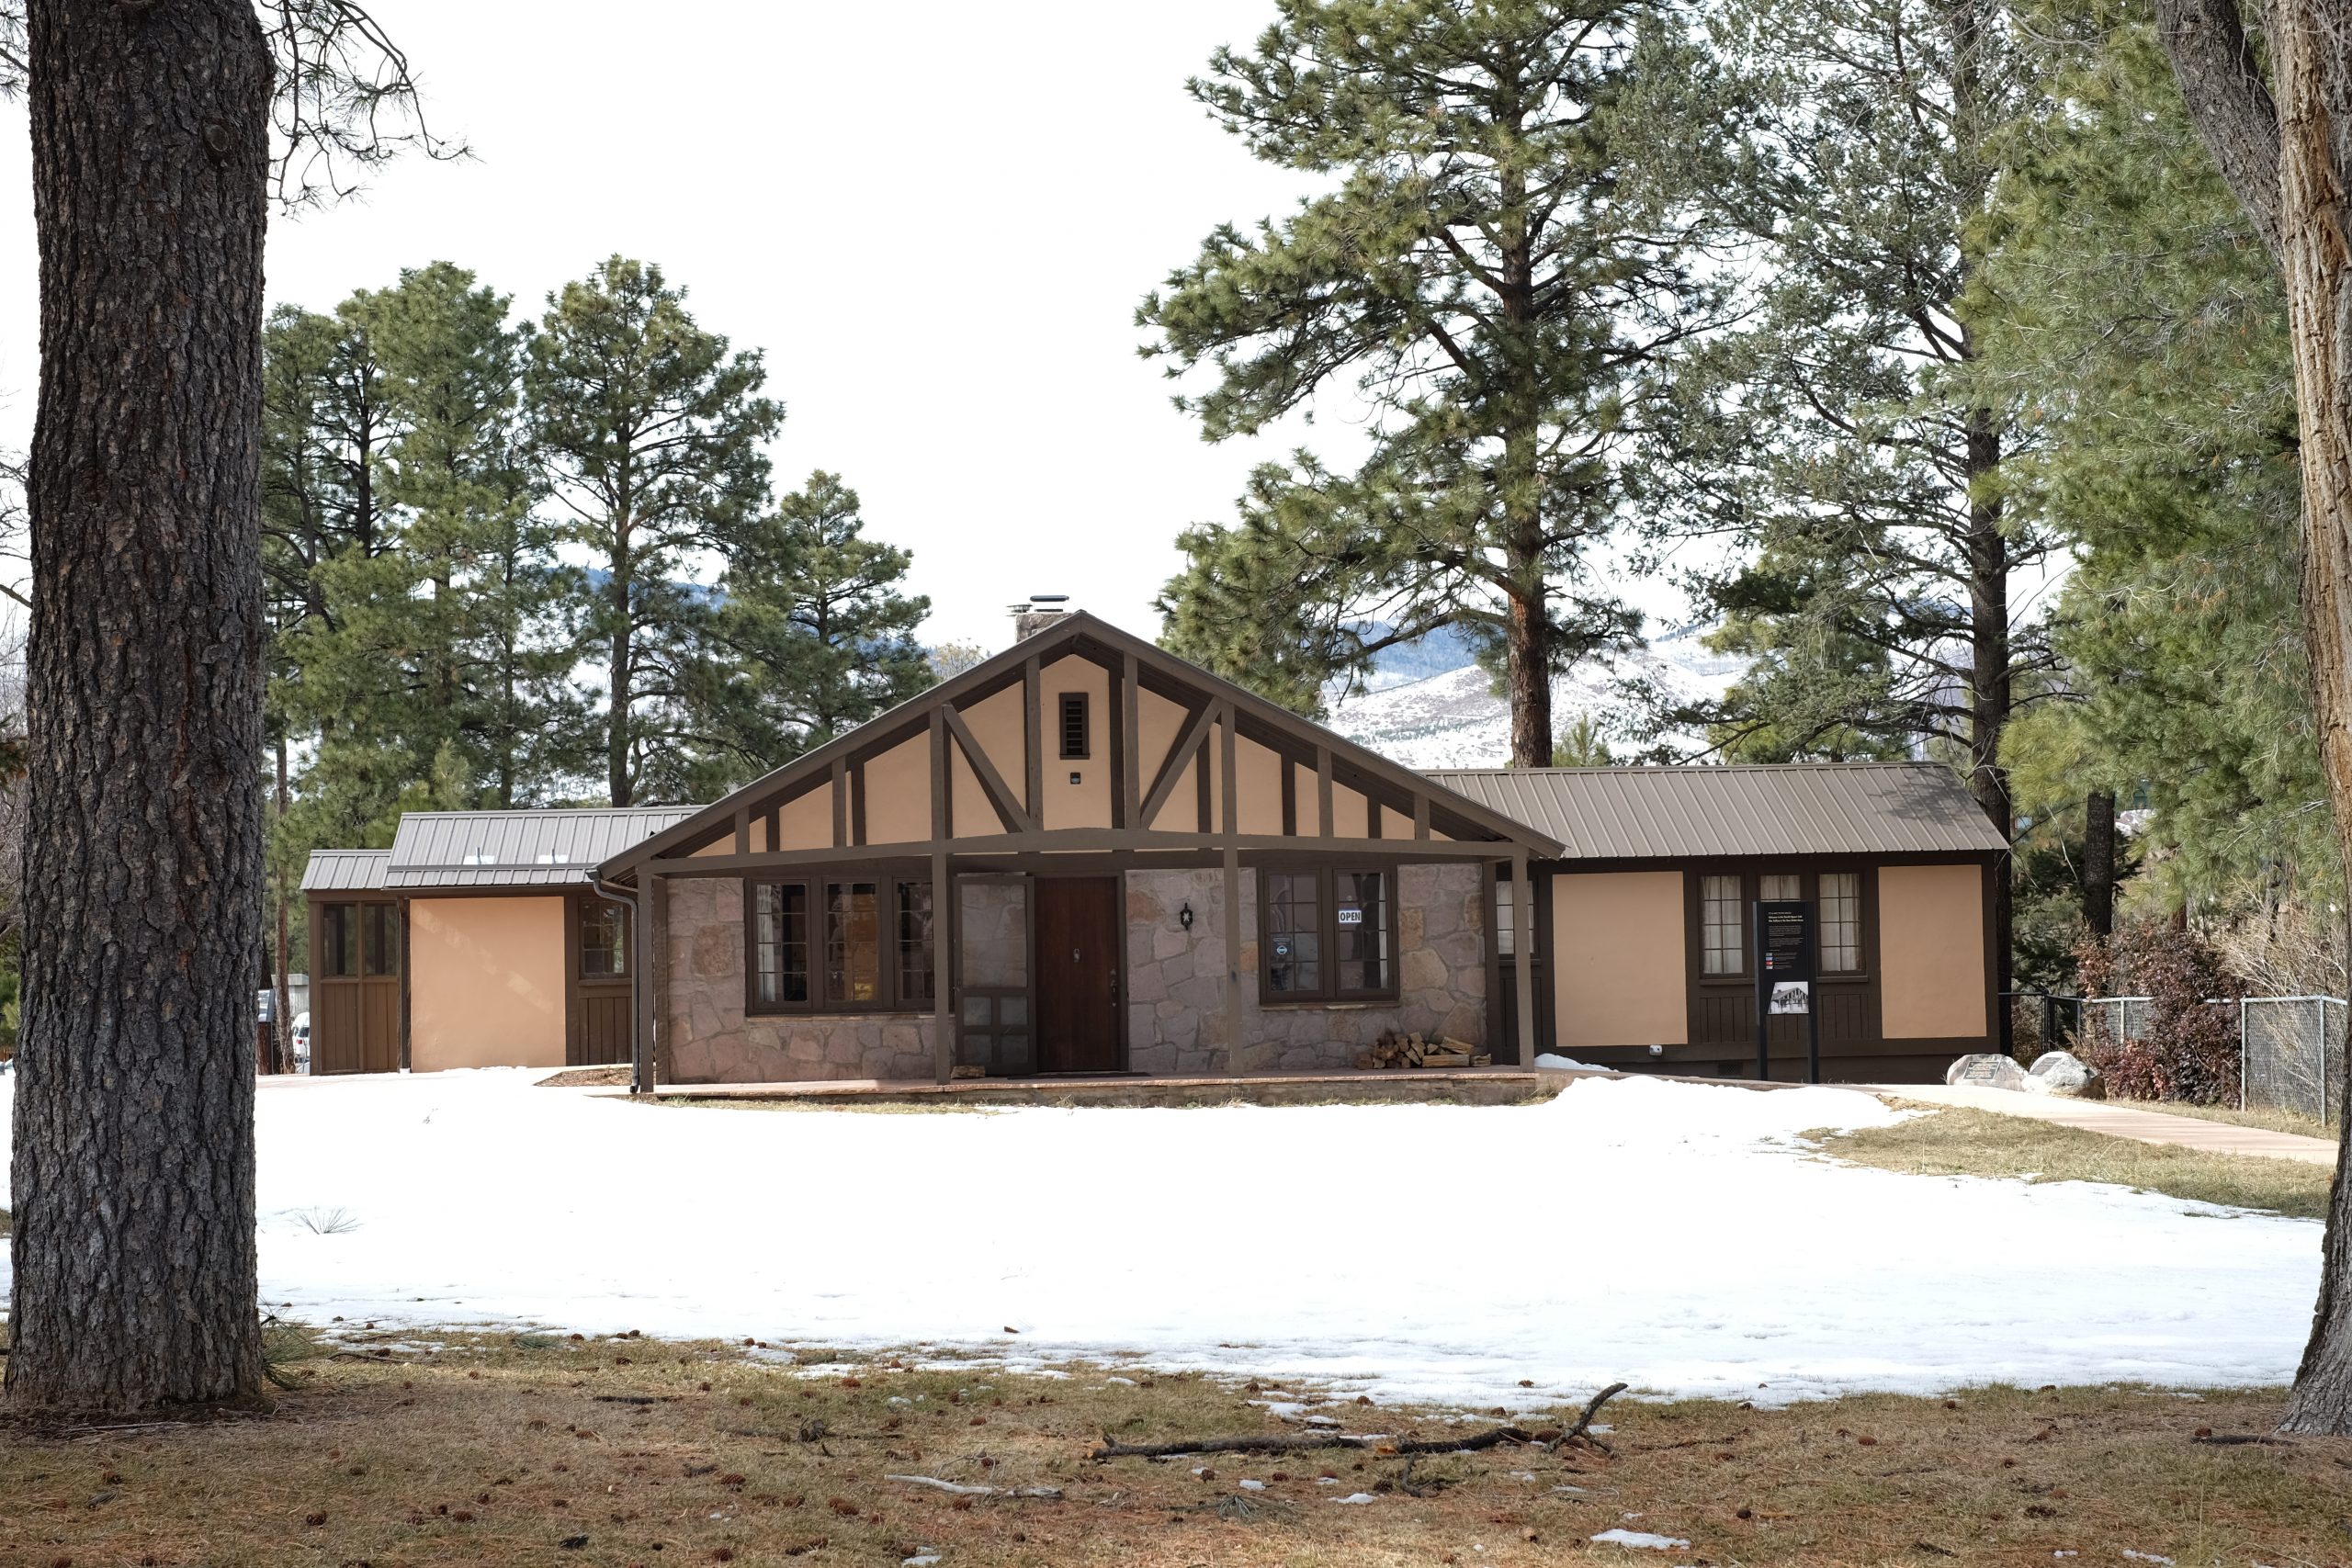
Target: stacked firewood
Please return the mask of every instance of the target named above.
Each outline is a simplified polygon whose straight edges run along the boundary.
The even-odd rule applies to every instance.
[[[1363,1070],[1485,1066],[1491,1065],[1491,1054],[1477,1051],[1472,1044],[1449,1038],[1391,1031],[1384,1032],[1369,1050],[1359,1055],[1355,1066]]]

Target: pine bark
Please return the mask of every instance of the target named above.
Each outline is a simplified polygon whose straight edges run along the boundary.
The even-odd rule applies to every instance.
[[[2352,5],[2346,0],[2278,0],[2267,12],[2271,81],[2263,81],[2234,0],[2157,0],[2157,23],[2192,117],[2219,169],[2278,260],[2288,305],[2299,417],[2303,612],[2324,766],[2342,856],[2352,865]],[[2320,1290],[2312,1325],[2284,1424],[2288,1431],[2352,1434],[2352,1070],[2341,1075],[2339,1158],[2327,1215]]]
[[[2085,922],[2095,936],[2104,939],[2112,934],[2116,870],[2116,801],[2112,791],[2094,791],[2087,796],[2086,839],[2083,877]]]
[[[258,534],[260,359],[271,61],[250,0],[31,0],[29,95],[43,367],[31,463],[32,598],[28,695],[30,748],[22,1051],[16,1098],[13,1341],[6,1383],[19,1409],[123,1414],[258,1397],[262,1360],[255,1309],[253,1023],[262,932],[262,614]]]

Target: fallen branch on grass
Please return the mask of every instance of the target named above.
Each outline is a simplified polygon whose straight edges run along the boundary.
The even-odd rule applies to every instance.
[[[1547,1448],[1576,1439],[1608,1449],[1588,1431],[1600,1406],[1629,1385],[1617,1382],[1596,1394],[1571,1427],[1564,1431],[1531,1432],[1515,1425],[1498,1426],[1471,1436],[1409,1438],[1326,1432],[1308,1434],[1256,1434],[1144,1444],[1123,1443],[1105,1432],[1102,1444],[1090,1454],[1097,1461],[1127,1457],[1156,1459],[1206,1453],[1278,1453],[1325,1449],[1371,1450],[1385,1454],[1428,1455],[1487,1450],[1505,1442]]]
[[[1005,1488],[981,1484],[962,1484],[933,1477],[904,1474],[888,1474],[885,1480],[932,1488],[958,1496],[968,1497],[1030,1498],[1047,1500],[1063,1500],[1062,1491],[1052,1487]]]

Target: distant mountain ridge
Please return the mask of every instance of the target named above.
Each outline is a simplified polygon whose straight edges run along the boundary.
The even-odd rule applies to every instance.
[[[1449,628],[1378,654],[1365,690],[1351,694],[1336,689],[1329,694],[1328,726],[1335,731],[1400,763],[1416,768],[1502,766],[1510,758],[1509,709],[1462,635]],[[1687,699],[1720,696],[1746,668],[1744,660],[1711,651],[1702,645],[1708,627],[1688,625],[1660,633],[1643,649],[1621,657],[1614,671],[1583,665],[1555,680],[1553,694],[1555,728],[1564,729],[1583,714],[1600,716],[1619,703],[1618,685],[1626,678],[1652,680]]]

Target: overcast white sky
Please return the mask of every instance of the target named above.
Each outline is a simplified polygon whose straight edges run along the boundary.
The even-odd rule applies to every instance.
[[[824,467],[860,491],[871,532],[914,549],[914,586],[934,604],[928,637],[1008,641],[1004,605],[1031,592],[1059,592],[1140,634],[1157,633],[1148,602],[1177,564],[1174,536],[1190,522],[1226,517],[1251,464],[1287,450],[1300,434],[1211,448],[1170,404],[1159,367],[1136,356],[1135,305],[1217,224],[1283,211],[1306,186],[1253,160],[1182,92],[1218,43],[1249,43],[1272,16],[1270,0],[1197,0],[1144,6],[1029,0],[992,7],[924,0],[892,6],[675,0],[664,6],[577,0],[379,0],[372,9],[416,62],[435,128],[473,144],[474,163],[396,164],[356,203],[274,226],[268,257],[270,299],[320,307],[435,258],[462,264],[536,313],[547,291],[616,250],[661,263],[705,326],[767,352],[771,389],[789,409],[774,453],[780,490]],[[35,268],[22,109],[0,107],[0,442],[28,441],[37,369]]]

